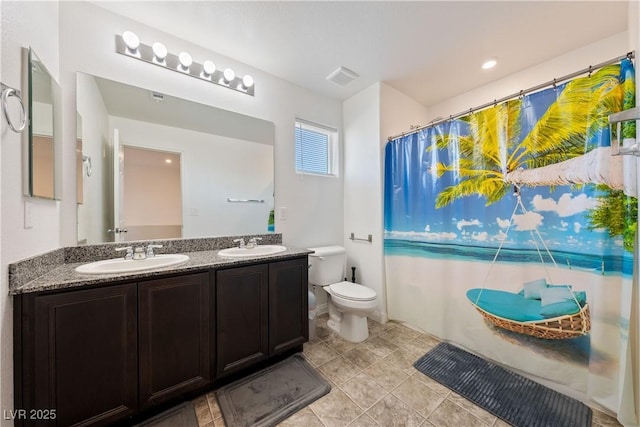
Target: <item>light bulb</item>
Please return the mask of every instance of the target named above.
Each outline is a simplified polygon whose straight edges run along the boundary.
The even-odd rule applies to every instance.
[[[254,85],[254,81],[252,77],[249,75],[245,75],[242,79],[242,86],[243,86],[245,90],[253,86]]]
[[[233,70],[229,68],[226,68],[223,73],[223,76],[226,83],[228,83],[235,79],[235,74]]]
[[[206,60],[203,64],[203,72],[202,77],[209,78],[216,71],[216,67],[214,63],[210,60]]]
[[[125,43],[127,47],[128,52],[131,54],[135,54],[140,44],[140,40],[136,34],[130,31],[125,31],[122,35],[123,40]]]
[[[167,49],[163,44],[159,42],[155,42],[152,46],[152,50],[155,56],[154,61],[161,63],[164,63],[167,55]]]
[[[179,61],[183,71],[188,71],[188,70],[192,63],[192,59],[191,55],[186,52],[181,52],[179,55]]]

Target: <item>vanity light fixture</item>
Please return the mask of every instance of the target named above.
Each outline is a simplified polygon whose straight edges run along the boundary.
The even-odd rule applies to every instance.
[[[230,85],[230,84],[235,78],[235,72],[230,68],[226,68],[223,73],[223,81],[225,85]]]
[[[208,60],[205,60],[203,64],[203,69],[201,75],[202,78],[209,80],[211,80],[212,75],[214,74],[216,70],[216,66],[215,65],[212,61]]]
[[[127,50],[127,54],[137,57],[141,56],[138,50],[140,45],[140,41],[137,35],[130,31],[125,31],[122,36],[124,42]]]
[[[178,57],[180,65],[179,68],[180,71],[188,73],[189,69],[193,62],[192,58],[190,54],[186,52],[181,52]]]
[[[153,62],[158,64],[165,65],[166,65],[165,58],[166,60],[167,54],[168,52],[166,48],[163,44],[159,42],[155,42],[152,46],[152,50],[154,55],[153,60]]]
[[[243,77],[239,76],[230,68],[218,69],[212,60],[206,60],[201,63],[194,61],[190,54],[186,52],[181,52],[177,55],[170,53],[163,43],[156,42],[151,45],[141,43],[137,35],[130,31],[126,31],[120,35],[116,35],[116,52],[134,58],[171,70],[222,86],[253,96],[255,92],[255,86],[253,78],[247,75]]]

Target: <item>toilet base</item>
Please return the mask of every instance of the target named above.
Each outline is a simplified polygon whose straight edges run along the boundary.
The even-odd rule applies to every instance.
[[[350,342],[357,343],[364,341],[369,337],[368,325],[366,316],[359,316],[355,314],[343,313],[342,314],[341,318],[337,319],[333,317],[328,320],[327,325],[331,330],[335,332],[343,339]]]

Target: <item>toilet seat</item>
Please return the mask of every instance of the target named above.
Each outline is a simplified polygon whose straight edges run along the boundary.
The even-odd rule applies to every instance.
[[[376,292],[365,286],[346,281],[335,283],[330,285],[329,288],[332,294],[347,300],[358,301],[371,301],[376,299]]]

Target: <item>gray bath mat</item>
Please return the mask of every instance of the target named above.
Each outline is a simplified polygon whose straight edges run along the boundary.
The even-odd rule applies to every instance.
[[[274,426],[291,415],[329,392],[331,387],[304,359],[301,355],[297,354],[256,373],[221,388],[217,391],[217,399],[227,426],[254,426],[259,427]]]
[[[589,407],[578,401],[492,363],[447,343],[441,343],[414,363],[416,369],[468,399],[484,409],[516,427],[542,427],[551,426],[574,427],[591,427],[592,412]]]
[[[163,412],[135,426],[136,427],[198,427],[198,423],[194,407],[191,402],[185,402],[185,403],[178,405]]]

